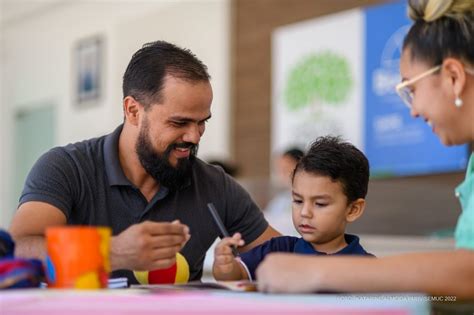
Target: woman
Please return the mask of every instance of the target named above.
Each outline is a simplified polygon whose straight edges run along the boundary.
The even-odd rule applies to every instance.
[[[298,256],[286,254],[277,254],[269,255],[256,272],[260,290],[272,292],[313,292],[319,290],[370,292],[423,292],[434,295],[445,295],[454,296],[460,299],[474,299],[474,159],[471,153],[465,181],[456,188],[456,194],[459,198],[463,209],[456,228],[456,249],[451,251],[400,255],[376,259],[359,257],[355,258]],[[397,87],[397,91],[410,108],[412,117],[425,119],[444,145],[457,145],[474,141],[474,0],[409,0],[409,15],[415,21],[404,41],[400,69],[403,80]]]

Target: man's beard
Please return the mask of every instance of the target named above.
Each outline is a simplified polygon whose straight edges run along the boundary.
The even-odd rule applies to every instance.
[[[181,187],[190,176],[193,163],[198,150],[198,145],[188,142],[174,143],[169,145],[165,151],[161,154],[155,151],[148,137],[149,126],[146,120],[140,131],[136,145],[136,152],[141,163],[146,172],[154,178],[159,184],[164,186],[173,191],[174,191]],[[184,158],[178,159],[176,167],[172,166],[169,161],[172,150],[176,148],[190,148],[190,154],[188,158]]]

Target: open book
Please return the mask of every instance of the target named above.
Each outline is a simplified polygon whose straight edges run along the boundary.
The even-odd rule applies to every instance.
[[[240,281],[229,281],[207,282],[193,281],[188,283],[182,284],[173,284],[165,285],[167,284],[151,285],[132,285],[131,288],[148,289],[153,291],[168,290],[226,290],[248,292],[257,291],[257,284],[258,283],[246,280],[242,280]]]

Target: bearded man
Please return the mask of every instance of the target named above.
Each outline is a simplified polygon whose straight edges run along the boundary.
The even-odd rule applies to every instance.
[[[112,134],[52,149],[39,158],[28,175],[10,230],[17,244],[16,256],[45,259],[46,254],[44,233],[47,227],[61,225],[110,226],[113,232],[110,255],[113,278],[127,276],[131,284],[137,283],[132,271],[164,269],[174,264],[177,252],[184,256],[189,266],[190,281],[201,279],[205,253],[219,234],[206,207],[208,202],[214,203],[230,234],[241,232],[246,245],[239,249],[243,252],[279,234],[268,225],[259,209],[246,191],[220,168],[207,164],[196,157],[199,143],[211,114],[212,90],[207,67],[190,51],[162,41],[146,44],[133,55],[123,77],[123,102],[124,122]]]

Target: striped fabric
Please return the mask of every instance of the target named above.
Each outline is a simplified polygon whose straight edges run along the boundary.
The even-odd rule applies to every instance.
[[[43,266],[41,261],[36,259],[24,259],[14,258],[14,243],[10,235],[6,231],[0,230],[0,289],[19,288],[39,287],[41,281],[44,276]]]

